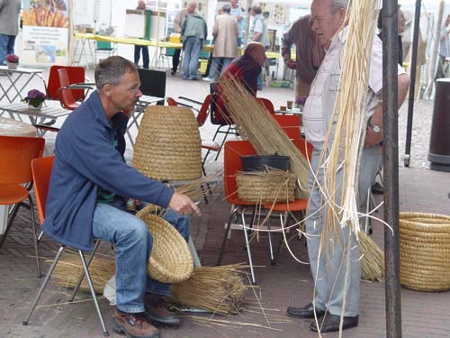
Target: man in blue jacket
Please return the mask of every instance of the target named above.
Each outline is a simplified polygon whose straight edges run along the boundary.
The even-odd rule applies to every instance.
[[[94,237],[114,243],[116,255],[116,310],[113,316],[117,331],[124,333],[131,337],[159,337],[158,331],[149,321],[175,326],[179,325],[179,319],[169,313],[161,302],[161,296],[169,295],[169,286],[150,279],[147,273],[147,264],[152,245],[152,238],[144,222],[124,210],[126,199],[131,198],[155,204],[170,209],[167,217],[183,236],[188,237],[187,218],[179,214],[199,213],[197,206],[186,196],[175,192],[160,182],[149,179],[125,163],[123,156],[125,145],[124,135],[129,116],[141,94],[139,76],[134,64],[120,56],[112,56],[98,64],[95,71],[96,91],[76,110],[70,115],[59,132],[56,140],[55,153],[56,157],[52,174],[46,208],[47,212],[44,228],[45,232],[59,242],[78,249],[92,250]]]

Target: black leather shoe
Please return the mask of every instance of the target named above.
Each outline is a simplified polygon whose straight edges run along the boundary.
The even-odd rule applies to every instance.
[[[318,323],[320,326],[320,333],[339,331],[340,325],[340,321],[341,317],[329,313],[323,317],[323,320],[319,320]],[[343,330],[351,328],[358,326],[359,316],[353,317],[343,317]],[[314,320],[310,325],[310,331],[318,332],[317,324]]]
[[[310,303],[303,307],[288,307],[287,310],[287,314],[290,316],[301,318],[312,319],[310,318],[315,318],[315,314],[318,318],[319,317],[324,315],[325,311],[316,307],[315,309],[313,305],[314,304]]]

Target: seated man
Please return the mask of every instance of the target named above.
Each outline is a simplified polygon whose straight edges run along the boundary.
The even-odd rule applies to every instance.
[[[182,234],[187,237],[187,219],[174,213],[188,214],[192,212],[200,213],[197,207],[187,196],[175,192],[160,182],[149,179],[125,163],[123,155],[125,148],[124,134],[129,116],[141,94],[139,77],[135,64],[119,56],[112,56],[99,63],[95,70],[96,91],[76,110],[68,117],[57,136],[55,150],[56,157],[52,174],[47,202],[47,215],[44,225],[45,232],[59,242],[74,248],[85,250],[92,250],[94,238],[108,241],[114,244],[116,255],[116,310],[113,316],[117,331],[133,337],[159,337],[159,331],[149,323],[150,321],[167,325],[179,326],[179,319],[169,313],[162,302],[161,296],[169,295],[169,286],[150,279],[147,273],[147,263],[152,247],[152,237],[143,221],[124,210],[126,198],[132,198],[172,209],[168,216]]]
[[[225,124],[232,124],[230,117],[225,108],[225,105],[221,96],[220,82],[228,78],[232,77],[239,80],[248,90],[252,94],[256,97],[257,89],[257,79],[261,72],[263,66],[266,60],[265,49],[261,43],[257,42],[251,42],[246,47],[243,55],[237,58],[224,70],[219,79],[218,83],[211,84],[212,93],[216,93],[212,109],[213,111],[213,117],[219,125],[221,120]]]
[[[257,78],[260,74],[263,66],[266,60],[265,48],[261,43],[255,42],[251,42],[246,47],[243,55],[235,59],[223,72],[219,80],[230,76],[239,79],[247,88],[250,92],[256,96],[257,88]]]

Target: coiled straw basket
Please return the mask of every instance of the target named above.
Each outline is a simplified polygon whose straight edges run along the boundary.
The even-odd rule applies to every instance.
[[[145,111],[142,119],[134,148],[133,162],[133,166],[145,175],[151,178],[159,180],[191,180],[200,178],[202,174],[201,159],[201,141],[197,122],[191,110],[187,108],[180,107],[154,106],[148,106]]]
[[[450,289],[450,216],[421,213],[414,213],[404,212],[400,214],[400,280],[401,284],[408,288],[421,291],[441,291]]]
[[[193,271],[193,260],[185,239],[179,233],[172,225],[162,218],[153,214],[154,206],[151,205],[139,211],[136,215],[146,223],[153,238],[153,245],[148,265],[148,272],[152,278],[165,283],[177,283],[188,279],[191,275]]]

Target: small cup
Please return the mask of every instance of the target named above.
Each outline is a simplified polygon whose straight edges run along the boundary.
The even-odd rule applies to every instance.
[[[290,110],[293,108],[293,101],[287,101],[287,109]]]
[[[280,106],[280,111],[286,112],[285,111],[287,110],[286,107],[287,106]]]

